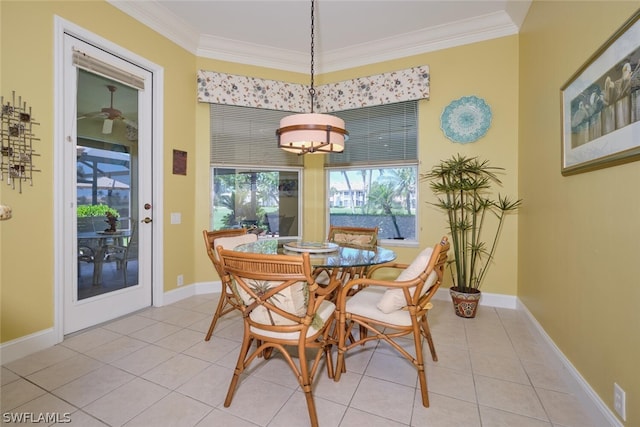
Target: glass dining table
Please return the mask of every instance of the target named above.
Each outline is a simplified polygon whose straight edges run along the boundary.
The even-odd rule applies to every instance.
[[[258,241],[235,246],[234,251],[250,253],[298,255],[303,252],[309,252],[311,266],[318,269],[335,270],[353,268],[367,267],[392,261],[397,257],[396,253],[392,250],[378,246],[371,248],[360,248],[345,246],[324,242],[306,242],[301,239],[259,239]]]

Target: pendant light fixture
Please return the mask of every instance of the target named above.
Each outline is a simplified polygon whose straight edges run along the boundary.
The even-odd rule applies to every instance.
[[[311,60],[310,87],[309,91],[311,106],[311,112],[290,115],[283,118],[280,122],[280,127],[275,131],[278,138],[278,146],[283,150],[301,155],[309,153],[319,153],[342,152],[348,136],[344,121],[338,117],[326,114],[314,113],[315,96],[314,79],[314,12],[315,0],[311,0]]]

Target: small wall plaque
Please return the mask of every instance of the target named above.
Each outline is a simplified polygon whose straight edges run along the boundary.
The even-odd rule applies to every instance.
[[[187,175],[187,152],[173,149],[173,174],[182,175]]]

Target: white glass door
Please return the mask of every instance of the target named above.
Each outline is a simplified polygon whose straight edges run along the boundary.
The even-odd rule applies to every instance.
[[[69,210],[65,217],[65,225],[73,236],[66,245],[71,255],[67,261],[64,297],[64,334],[70,333],[114,318],[151,305],[152,295],[151,273],[152,269],[152,205],[151,76],[149,72],[83,42],[72,36],[65,35],[65,125],[70,124],[65,152],[65,197]],[[128,75],[137,77],[131,80],[126,79]]]

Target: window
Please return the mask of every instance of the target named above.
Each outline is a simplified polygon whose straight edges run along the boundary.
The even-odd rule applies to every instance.
[[[300,156],[280,150],[277,146],[275,132],[281,118],[291,113],[245,107],[211,104],[211,203],[210,228],[216,230],[225,228],[244,227],[251,229],[258,229],[259,233],[271,236],[298,236],[301,223],[300,216],[299,189],[301,185],[302,160]]]
[[[329,224],[345,226],[379,227],[379,238],[417,241],[417,188],[418,166],[417,143],[417,101],[409,101],[401,103],[370,107],[334,113],[344,119],[350,134],[344,153],[334,153],[327,157],[326,163],[328,186]]]
[[[416,188],[415,181],[417,173],[417,166],[403,166],[402,167],[335,169],[329,170],[329,212],[331,225],[367,227],[379,226],[379,239],[389,239],[416,240]]]
[[[298,236],[298,205],[299,171],[244,169],[213,167],[212,196],[212,230],[237,227],[258,228],[262,230],[265,235],[276,236]]]

